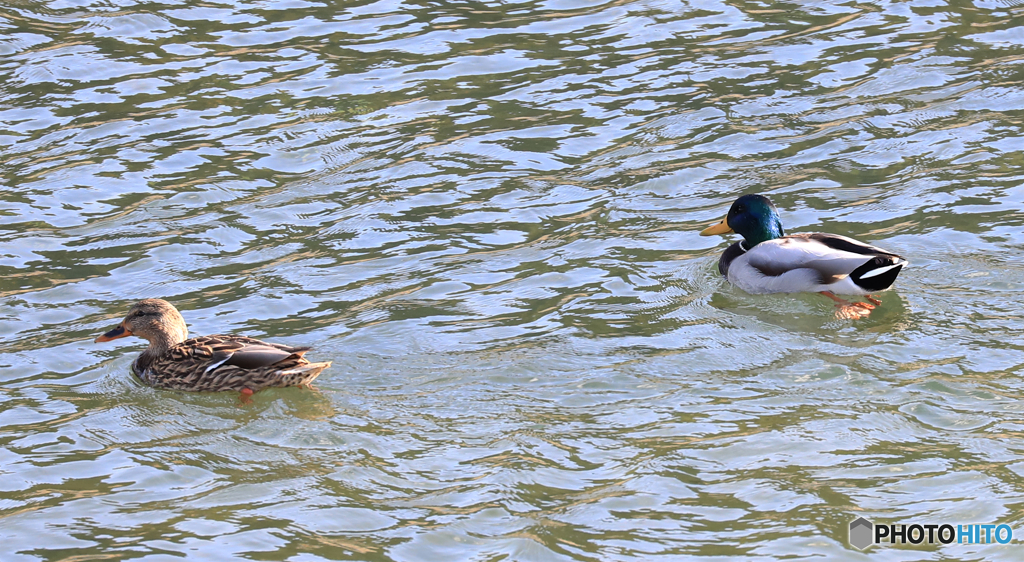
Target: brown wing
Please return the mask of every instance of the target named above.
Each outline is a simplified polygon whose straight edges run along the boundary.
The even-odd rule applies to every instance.
[[[310,347],[291,347],[279,344],[274,344],[251,338],[224,336],[208,336],[201,338],[196,338],[190,341],[195,341],[193,354],[201,354],[208,359],[211,365],[218,367],[222,365],[238,367],[244,369],[257,369],[263,367],[277,366],[279,368],[286,368],[295,364],[294,360],[301,359],[303,354],[309,351]],[[289,365],[279,364],[292,359]],[[183,342],[183,346],[190,342]]]

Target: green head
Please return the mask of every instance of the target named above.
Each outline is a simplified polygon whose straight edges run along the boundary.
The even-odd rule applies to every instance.
[[[730,232],[735,232],[743,236],[748,249],[762,242],[781,237],[785,235],[779,216],[775,207],[768,198],[760,195],[748,194],[740,197],[732,205],[725,219],[719,223],[702,231],[700,235],[724,234]]]

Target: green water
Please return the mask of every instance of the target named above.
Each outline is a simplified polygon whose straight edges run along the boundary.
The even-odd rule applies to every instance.
[[[5,560],[532,560],[1021,560],[1024,497],[1024,7],[1016,1],[829,3],[623,1],[401,2],[22,0],[0,6],[0,559]],[[778,206],[788,232],[827,231],[859,238],[906,256],[911,264],[869,319],[836,321],[829,301],[817,295],[748,296],[722,281],[715,264],[728,239],[698,236],[739,194],[766,192]],[[164,297],[180,308],[193,334],[230,332],[315,348],[309,358],[335,362],[312,390],[267,390],[242,407],[236,395],[155,391],[132,379],[128,367],[145,343],[133,338],[94,344],[139,298]],[[878,523],[1004,523],[1015,531],[1012,545],[876,546],[862,554],[847,543],[847,524],[859,515]]]

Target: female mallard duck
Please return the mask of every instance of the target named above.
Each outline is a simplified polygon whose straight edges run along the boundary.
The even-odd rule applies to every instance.
[[[744,195],[735,201],[723,221],[703,230],[701,236],[736,232],[743,236],[743,240],[728,247],[720,258],[719,271],[733,284],[750,293],[819,292],[836,301],[839,317],[852,318],[865,316],[881,302],[869,294],[890,288],[907,261],[899,255],[840,235],[816,233],[785,235],[776,209],[769,199],[760,195]],[[872,304],[860,302],[852,303],[836,297],[835,293],[865,296]]]
[[[240,336],[216,335],[186,339],[188,334],[185,321],[172,304],[160,299],[144,299],[135,304],[120,325],[96,338],[94,342],[103,342],[133,335],[149,340],[149,346],[132,364],[133,371],[145,384],[160,388],[191,391],[241,391],[244,397],[266,387],[308,386],[323,370],[330,366],[331,362],[311,363],[303,357],[310,347],[292,347]]]

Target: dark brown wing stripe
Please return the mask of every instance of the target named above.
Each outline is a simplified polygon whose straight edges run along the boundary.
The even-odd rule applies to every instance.
[[[245,369],[253,369],[270,366],[280,362],[292,356],[293,355],[285,351],[267,346],[248,346],[233,353],[226,365],[236,366]]]
[[[804,235],[792,235],[802,237],[819,242],[833,249],[868,256],[876,256],[881,255],[886,256],[899,257],[898,255],[890,253],[873,246],[856,242],[854,240],[843,237],[821,233],[812,233]]]

